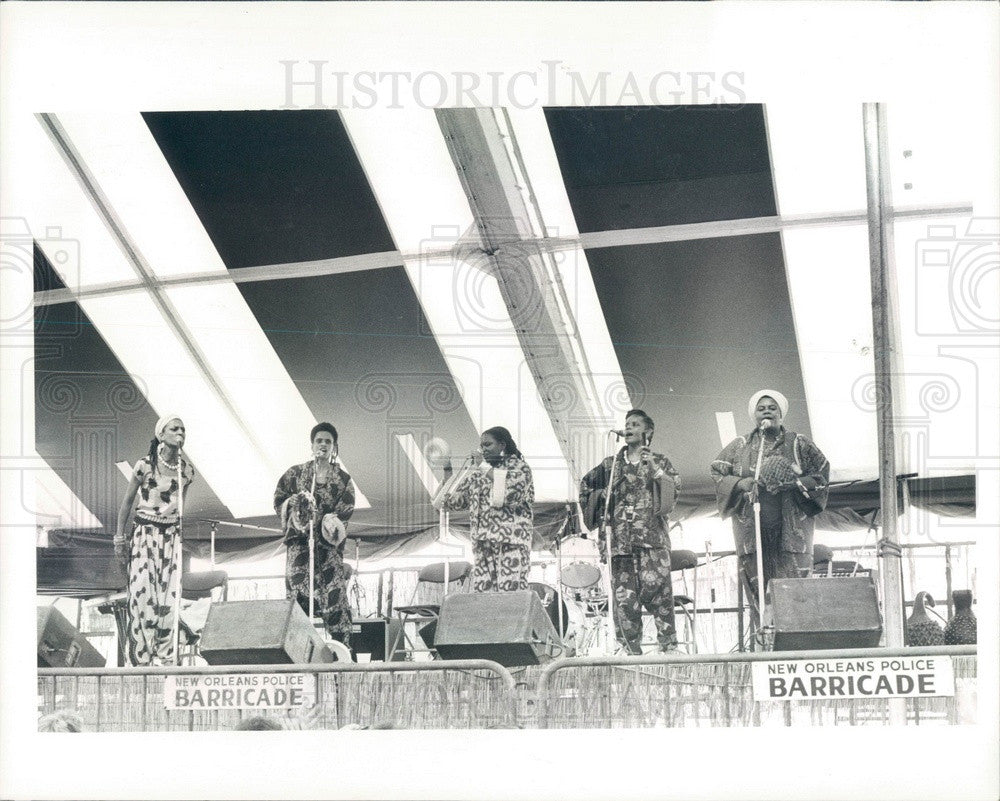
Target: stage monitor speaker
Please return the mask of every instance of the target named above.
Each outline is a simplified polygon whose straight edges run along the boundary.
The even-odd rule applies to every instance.
[[[400,633],[402,629],[401,621],[397,619],[372,618],[354,620],[352,626],[351,647],[355,654],[370,654],[370,661],[404,661],[406,657],[405,651],[398,646],[398,651],[391,660],[387,660],[386,655],[398,638],[401,646],[403,638]]]
[[[212,603],[202,634],[199,652],[201,657],[211,665],[290,664],[328,663],[335,662],[334,655],[310,622],[306,614],[294,599],[280,600],[258,600]]]
[[[537,594],[530,590],[503,593],[495,592],[468,594],[452,594],[445,597],[441,607],[435,638],[435,647],[441,659],[488,659],[506,666],[518,666],[538,664],[562,653],[563,646]]]
[[[773,579],[767,588],[773,612],[774,651],[786,651],[878,647],[881,638],[882,624],[874,583],[870,577]]]
[[[55,607],[51,606],[37,606],[37,667],[105,667],[106,660],[90,643]]]

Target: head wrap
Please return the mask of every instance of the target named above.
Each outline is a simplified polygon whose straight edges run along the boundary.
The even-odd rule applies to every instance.
[[[762,397],[770,397],[775,400],[780,410],[782,418],[786,416],[788,408],[788,400],[783,394],[775,390],[765,389],[757,392],[752,395],[749,401],[748,408],[748,413],[751,419],[755,419],[755,413],[756,407]]]
[[[162,441],[161,435],[169,423],[174,419],[180,420],[181,418],[178,414],[170,413],[159,418],[155,424],[154,435],[156,439]]]

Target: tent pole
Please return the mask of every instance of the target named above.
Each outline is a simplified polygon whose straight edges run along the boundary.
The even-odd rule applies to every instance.
[[[900,373],[896,367],[899,338],[894,276],[893,227],[885,103],[863,103],[863,109],[873,334],[882,534],[879,550],[882,569],[886,647],[893,648],[903,646],[903,606],[897,506],[897,471],[894,434],[894,396],[899,390]]]

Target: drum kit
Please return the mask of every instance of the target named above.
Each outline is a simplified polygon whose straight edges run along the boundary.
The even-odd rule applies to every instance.
[[[614,641],[613,637],[609,639],[607,629],[607,598],[601,569],[592,562],[578,561],[563,566],[559,576],[559,590],[543,582],[530,582],[529,586],[538,596],[555,629],[560,635],[566,647],[563,656],[581,656],[596,653],[610,653],[609,647]]]

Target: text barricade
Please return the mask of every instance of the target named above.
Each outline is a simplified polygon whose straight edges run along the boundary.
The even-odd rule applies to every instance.
[[[164,704],[167,710],[259,709],[287,709],[314,706],[316,698],[316,678],[315,674],[291,673],[255,673],[248,674],[173,675],[164,677]]]
[[[954,673],[950,656],[918,656],[914,657],[894,657],[788,660],[779,660],[751,663],[754,700],[789,700],[947,696],[954,696]]]

